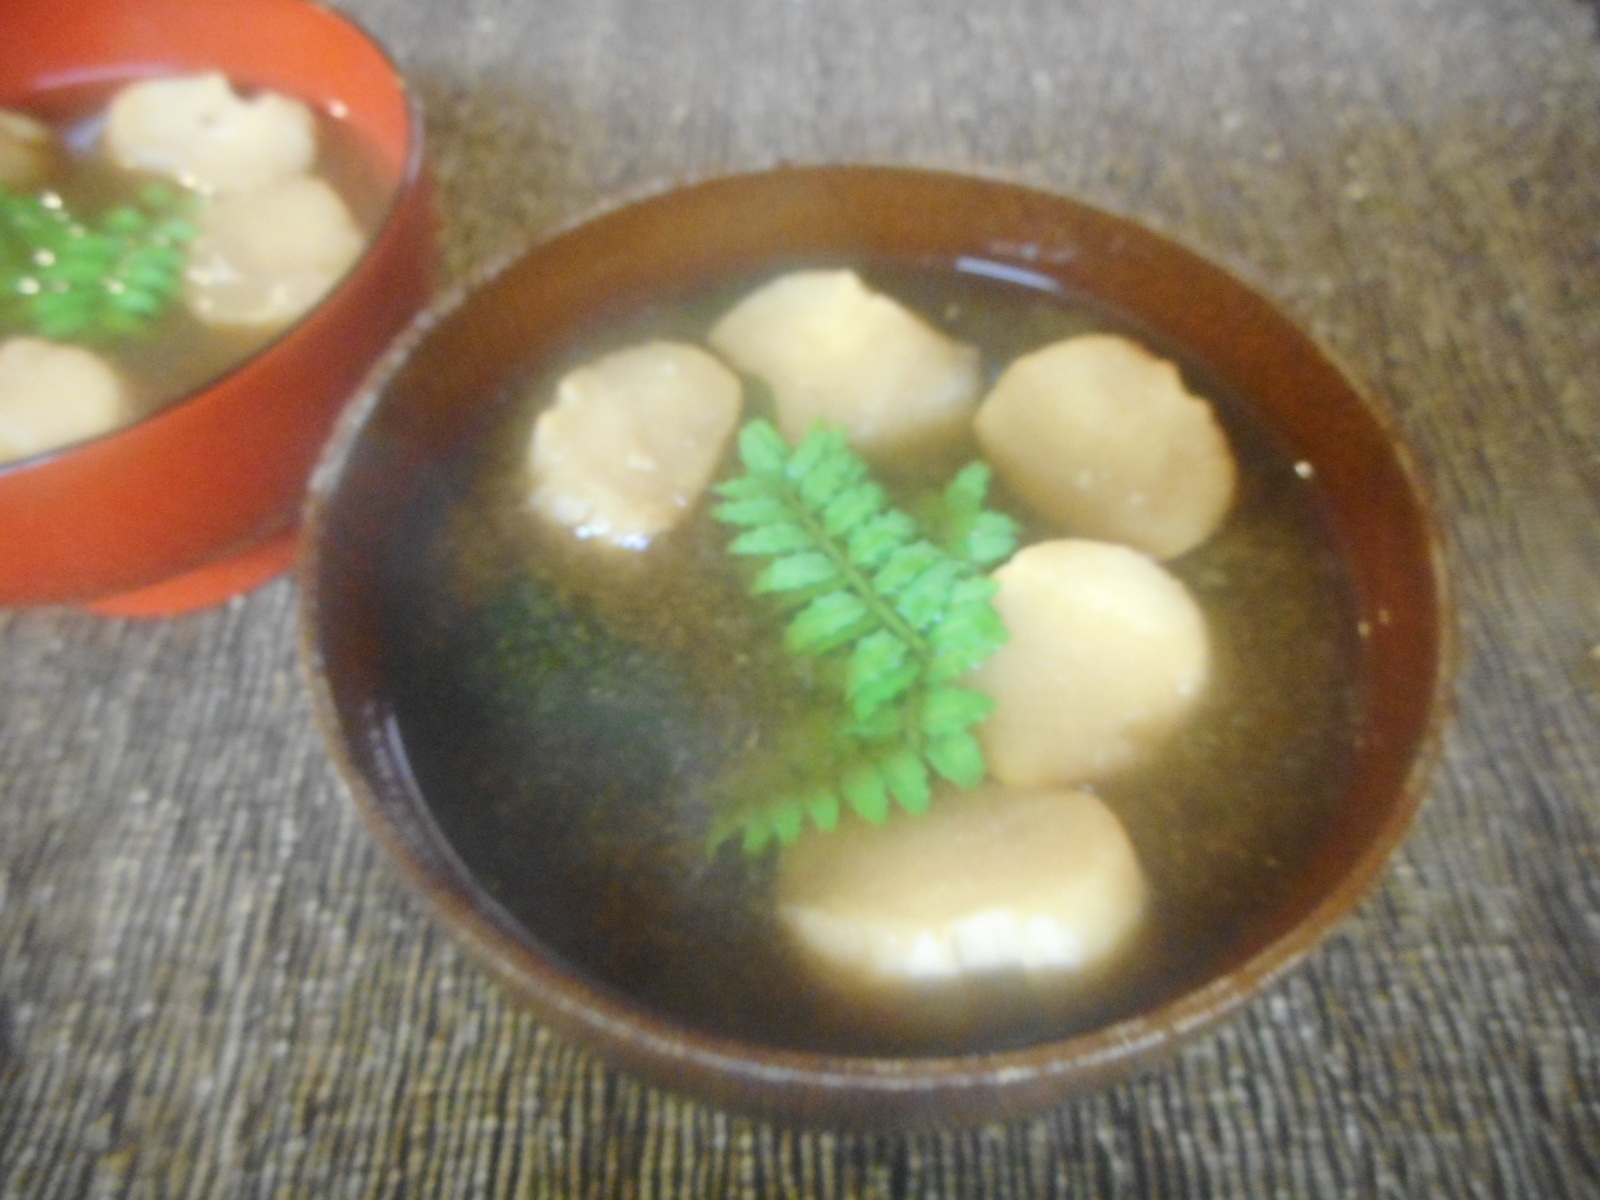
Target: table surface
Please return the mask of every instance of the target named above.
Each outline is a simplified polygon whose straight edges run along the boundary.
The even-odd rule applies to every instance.
[[[453,277],[619,193],[778,162],[870,161],[967,169],[1037,184],[1131,215],[1236,270],[1274,298],[1394,411],[1432,483],[1454,557],[1465,648],[1458,717],[1426,808],[1374,894],[1308,961],[1229,1022],[1142,1077],[1019,1124],[901,1136],[799,1132],[697,1106],[610,1071],[523,1012],[421,911],[355,818],[313,729],[295,658],[295,589],[287,579],[200,616],[126,623],[59,609],[0,614],[0,1194],[7,1196],[1287,1196],[1600,1196],[1600,51],[1593,10],[1570,0],[1123,0],[992,0],[967,7],[948,0],[342,0],[391,49],[418,90],[431,130]]]

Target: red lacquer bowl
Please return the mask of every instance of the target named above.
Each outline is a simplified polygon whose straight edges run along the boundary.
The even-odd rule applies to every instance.
[[[158,615],[203,607],[263,582],[283,570],[293,558],[300,501],[308,474],[336,413],[381,350],[427,300],[434,280],[436,225],[417,109],[394,65],[372,38],[346,18],[305,0],[6,0],[0,74],[0,106],[27,109],[30,98],[58,88],[132,76],[219,69],[241,84],[290,93],[347,122],[395,190],[372,245],[350,274],[314,311],[229,373],[124,429],[56,451],[0,466],[0,606],[80,604],[123,615]]]

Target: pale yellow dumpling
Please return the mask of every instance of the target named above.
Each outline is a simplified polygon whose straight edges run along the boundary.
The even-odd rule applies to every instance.
[[[1166,560],[1203,542],[1220,525],[1232,504],[1237,472],[1231,448],[1208,402],[1187,392],[1176,366],[1123,337],[1092,333],[1058,342],[1016,360],[1001,376],[978,410],[975,428],[985,454],[999,477],[1027,504],[1070,534],[1129,545]]]
[[[0,462],[30,457],[105,433],[125,423],[130,417],[127,387],[113,368],[89,350],[30,337],[15,337],[0,344]]]
[[[969,685],[989,693],[998,708],[977,730],[993,776],[1007,783],[1026,786],[1070,785],[1104,779],[1140,761],[1157,748],[1195,706],[1208,680],[1210,656],[1207,631],[1202,613],[1182,583],[1151,558],[1124,546],[1080,540],[1060,540],[1029,545],[993,574],[1000,587],[994,603],[1009,633],[1008,641],[968,678]]]
[[[708,353],[692,345],[658,341],[618,351],[570,372],[559,382],[553,403],[536,421],[529,453],[532,508],[583,538],[596,538],[629,548],[640,548],[682,520],[707,487],[743,407],[739,378]]]
[[[880,465],[893,467],[919,455],[946,456],[967,438],[979,387],[977,350],[951,340],[893,299],[868,289],[853,271],[812,270],[781,275],[749,294],[716,324],[710,334],[710,345],[738,368],[761,378],[774,392],[779,428],[792,443],[802,438],[817,420],[844,429],[856,450]]]
[[[1123,825],[1097,796],[1073,789],[1015,789],[990,784],[971,793],[941,791],[924,817],[898,817],[878,827],[849,819],[834,833],[805,836],[782,854],[776,888],[779,919],[820,975],[839,983],[873,989],[887,986],[941,984],[1009,973],[1066,977],[1101,964],[1130,942],[1145,914],[1148,886]]]
[[[190,248],[184,283],[184,300],[191,313],[210,326],[257,327],[282,326],[309,311],[335,286],[361,255],[365,241],[339,194],[320,178],[299,176],[253,190],[214,197],[203,205],[196,219],[198,232]]]
[[[237,94],[223,74],[213,73],[144,80],[119,90],[109,106],[106,145],[114,161],[125,167],[156,172],[204,192],[231,192],[259,188],[310,171],[316,156],[316,127],[313,112],[302,102],[274,92],[264,92],[246,99]]]
[[[39,186],[47,175],[56,152],[54,138],[47,127],[25,115],[0,109],[0,185],[17,190],[28,190]]]

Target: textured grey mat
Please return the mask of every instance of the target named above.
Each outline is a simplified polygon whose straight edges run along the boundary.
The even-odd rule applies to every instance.
[[[1563,0],[1127,0],[1123,3],[919,0],[346,0],[391,47],[418,86],[432,126],[455,273],[620,191],[787,160],[908,162],[979,170],[1055,188],[1136,216],[1238,270],[1278,299],[1393,408],[1423,457],[1455,548],[1467,654],[1458,721],[1431,801],[1377,893],[1309,962],[1234,1020],[1150,1074],[1025,1124],[906,1138],[795,1133],[699,1108],[610,1073],[523,1014],[421,914],[354,819],[315,740],[293,657],[293,586],[283,581],[226,608],[170,623],[118,623],[58,610],[0,616],[0,1194],[11,1197],[942,1196],[1600,1196],[1600,68],[1590,7]]]

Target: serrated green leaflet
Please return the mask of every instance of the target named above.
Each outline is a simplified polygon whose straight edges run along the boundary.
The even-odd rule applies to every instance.
[[[729,543],[730,554],[768,561],[756,574],[750,590],[787,609],[784,643],[791,656],[823,665],[807,674],[816,707],[803,722],[731,772],[722,789],[724,805],[713,824],[712,847],[737,836],[748,853],[795,840],[808,827],[826,832],[836,827],[844,807],[869,823],[883,823],[895,806],[915,815],[928,810],[935,776],[965,787],[975,786],[986,773],[982,752],[970,729],[994,707],[988,695],[949,684],[1002,646],[1007,633],[991,602],[996,586],[981,572],[1015,548],[1016,526],[1008,517],[984,508],[990,473],[981,463],[966,467],[923,511],[922,524],[894,506],[840,431],[817,427],[792,451],[769,421],[755,420],[743,427],[737,440],[744,473],[717,485],[716,519],[743,531]]]
[[[845,772],[841,781],[841,788],[852,809],[858,816],[872,824],[881,824],[888,818],[890,799],[886,781],[876,766],[869,763],[858,763]]]
[[[892,510],[877,514],[863,521],[861,525],[851,532],[846,548],[850,560],[864,570],[873,570],[883,565],[892,555],[915,537],[917,528],[908,515]]]
[[[789,554],[809,549],[813,543],[807,532],[798,525],[779,519],[752,529],[735,540],[728,548],[730,553],[741,555],[757,555],[768,556]]]
[[[931,737],[941,737],[958,732],[978,723],[988,716],[994,709],[994,700],[985,693],[968,688],[942,686],[930,689],[923,696],[921,722],[924,732]]]
[[[903,668],[913,653],[909,644],[892,632],[879,629],[861,638],[852,651],[847,667],[846,696],[853,696],[876,679],[889,675]]]
[[[796,800],[790,800],[779,805],[773,812],[771,820],[773,830],[779,842],[786,845],[796,841],[804,826],[805,813],[800,802]]]
[[[751,498],[734,500],[714,508],[714,515],[724,523],[753,527],[782,522],[787,519],[787,509],[777,500],[762,495]]]
[[[939,495],[925,498],[917,510],[931,539],[954,555],[980,567],[992,566],[1008,558],[1017,546],[1018,526],[1009,516],[984,508],[992,473],[986,464],[974,462],[962,469]]]
[[[888,706],[900,700],[914,689],[922,675],[918,662],[907,662],[896,668],[857,682],[853,682],[847,694],[852,713],[859,720],[868,722]]]
[[[872,580],[873,587],[880,595],[891,597],[901,589],[908,586],[925,572],[946,559],[939,549],[928,541],[917,541],[896,550]]]
[[[954,588],[964,568],[958,560],[946,559],[932,565],[904,587],[895,600],[896,611],[916,630],[925,631],[937,623],[950,609]]]
[[[882,509],[886,502],[885,493],[874,483],[862,482],[845,489],[828,502],[822,513],[823,527],[828,536],[836,538],[849,534]]]
[[[794,618],[785,632],[785,645],[793,653],[800,655],[820,655],[856,639],[863,627],[870,628],[870,611],[864,602],[849,592],[830,592],[814,600]]]
[[[775,559],[761,574],[752,589],[756,594],[794,591],[824,584],[831,584],[841,576],[835,561],[827,554],[816,551],[806,551]]]
[[[775,427],[767,422],[749,422],[741,430],[738,441],[741,459],[747,470],[754,476],[766,476],[783,470],[789,458],[788,447]]]
[[[974,518],[962,544],[966,558],[979,565],[986,566],[998,563],[1009,557],[1016,548],[1017,534],[1015,522],[1002,514],[991,512],[982,512]]]
[[[931,788],[928,768],[921,754],[907,746],[886,757],[881,764],[881,769],[891,795],[909,812],[919,815],[926,811],[931,799]]]
[[[962,732],[934,740],[926,748],[926,754],[934,769],[944,778],[960,787],[972,788],[982,781],[986,767],[980,744],[970,733]]]
[[[947,509],[953,518],[973,520],[982,512],[988,489],[990,472],[986,464],[975,462],[969,464],[955,475],[945,490],[944,496]]]
[[[825,832],[831,831],[837,826],[841,813],[841,803],[838,795],[823,788],[818,788],[813,790],[806,803],[806,812],[816,827]]]

